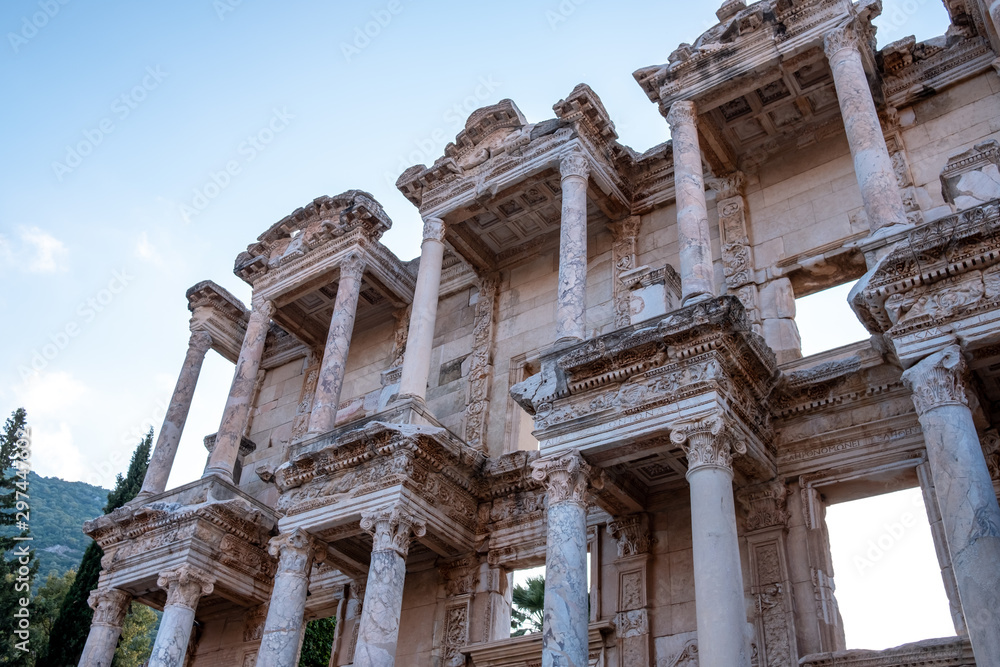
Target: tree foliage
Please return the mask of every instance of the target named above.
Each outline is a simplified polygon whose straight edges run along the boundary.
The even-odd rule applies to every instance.
[[[61,606],[76,576],[76,571],[72,569],[59,576],[54,574],[49,574],[44,583],[38,590],[33,600],[32,619],[32,645],[37,654],[43,654],[50,641],[52,628]]]
[[[511,626],[512,630],[512,636],[520,636],[528,633],[541,632],[543,625],[544,601],[544,593],[545,581],[543,576],[534,576],[526,579],[524,586],[515,585],[512,594]]]
[[[299,663],[299,667],[327,667],[330,660],[336,622],[336,618],[326,618],[312,620],[307,624]]]
[[[161,615],[149,607],[137,602],[132,602],[129,612],[124,621],[120,640],[111,667],[141,667],[150,656],[155,639],[155,635]]]
[[[103,553],[97,543],[91,542],[84,554],[75,580],[64,600],[57,618],[53,625],[53,635],[60,637],[60,642],[49,646],[45,654],[38,659],[37,667],[63,667],[77,664],[84,648],[89,631],[93,613],[88,604],[89,593],[97,587]],[[153,433],[151,428],[133,454],[127,473],[118,475],[116,486],[108,496],[105,513],[109,513],[122,506],[138,494],[148,466]]]

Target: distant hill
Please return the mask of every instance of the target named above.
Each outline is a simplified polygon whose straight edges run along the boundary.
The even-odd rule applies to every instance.
[[[42,477],[30,471],[29,475],[30,529],[33,536],[32,546],[35,550],[39,563],[39,572],[36,581],[43,582],[50,572],[60,575],[69,569],[77,567],[91,539],[82,533],[82,524],[86,521],[102,515],[109,491],[105,489],[81,482],[72,482],[53,477]],[[4,534],[15,534],[19,532],[13,527],[3,527]]]

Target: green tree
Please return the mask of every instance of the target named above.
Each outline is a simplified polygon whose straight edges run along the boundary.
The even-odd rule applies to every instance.
[[[30,524],[30,490],[27,480],[30,463],[30,433],[25,409],[18,407],[5,422],[0,440],[0,526],[13,526],[20,530],[20,534],[9,534],[0,538],[0,598],[0,665],[27,666],[31,664],[31,650],[35,647],[34,636],[30,627],[20,627],[23,615],[32,616],[32,607],[21,602],[30,601],[32,584],[38,568],[30,542],[30,533],[26,524]],[[24,633],[19,636],[16,631]]]
[[[307,624],[299,663],[299,667],[327,667],[331,656],[336,618],[315,619]]]
[[[75,581],[66,595],[51,633],[61,638],[57,644],[48,646],[45,654],[38,659],[37,667],[63,667],[77,664],[84,648],[89,631],[93,613],[88,604],[89,593],[97,587],[103,553],[97,543],[91,542],[82,558]],[[118,475],[115,489],[109,493],[105,513],[109,513],[122,506],[138,494],[148,466],[153,433],[151,428],[133,454],[127,473]]]
[[[76,571],[72,569],[59,576],[53,573],[46,578],[45,582],[38,590],[32,602],[32,629],[34,634],[32,638],[32,646],[37,656],[43,654],[50,640],[52,627],[63,601],[71,586],[76,576]]]
[[[133,602],[123,624],[122,634],[111,667],[140,667],[150,656],[155,638],[155,631],[159,623],[159,615],[153,609],[137,602]]]
[[[512,636],[521,636],[527,633],[541,632],[543,625],[544,601],[544,591],[545,581],[543,576],[534,576],[526,579],[524,586],[515,585],[512,594],[511,626],[512,630]]]

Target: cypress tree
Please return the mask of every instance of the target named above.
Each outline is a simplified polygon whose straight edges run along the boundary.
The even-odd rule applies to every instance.
[[[103,552],[96,543],[92,542],[85,552],[72,587],[68,591],[52,628],[52,636],[61,638],[57,646],[50,643],[45,655],[39,657],[36,667],[64,667],[77,664],[83,651],[90,628],[93,612],[88,603],[89,593],[97,587]],[[154,430],[150,429],[133,454],[126,475],[118,474],[115,489],[109,493],[105,513],[109,513],[123,506],[138,494],[148,467]]]

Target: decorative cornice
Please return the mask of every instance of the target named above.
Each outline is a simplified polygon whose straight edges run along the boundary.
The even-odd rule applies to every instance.
[[[180,606],[195,610],[201,597],[211,594],[214,590],[215,576],[199,568],[189,565],[182,565],[181,567],[161,573],[157,581],[157,586],[167,591],[167,597],[166,606]]]
[[[546,483],[548,504],[569,503],[585,506],[587,502],[588,490],[592,489],[597,490],[603,487],[603,479],[576,451],[556,458],[539,459],[532,462],[532,478],[537,481]]]
[[[902,374],[902,381],[913,393],[912,398],[918,414],[922,415],[935,408],[951,405],[968,406],[968,400],[962,376],[967,368],[960,347],[953,345],[922,360]]]
[[[95,625],[107,626],[115,628],[121,628],[132,599],[131,594],[119,589],[106,587],[92,590],[88,598],[88,604],[94,611],[92,622]]]
[[[406,559],[412,539],[423,537],[426,533],[426,523],[406,507],[394,505],[363,514],[360,524],[362,529],[369,533],[373,538],[372,552],[393,551],[401,558]]]
[[[699,469],[709,467],[722,468],[732,473],[732,460],[733,452],[744,454],[748,450],[741,437],[733,432],[726,422],[726,418],[720,412],[696,419],[679,421],[672,426],[670,437],[672,442],[682,447],[688,460],[688,475]]]

